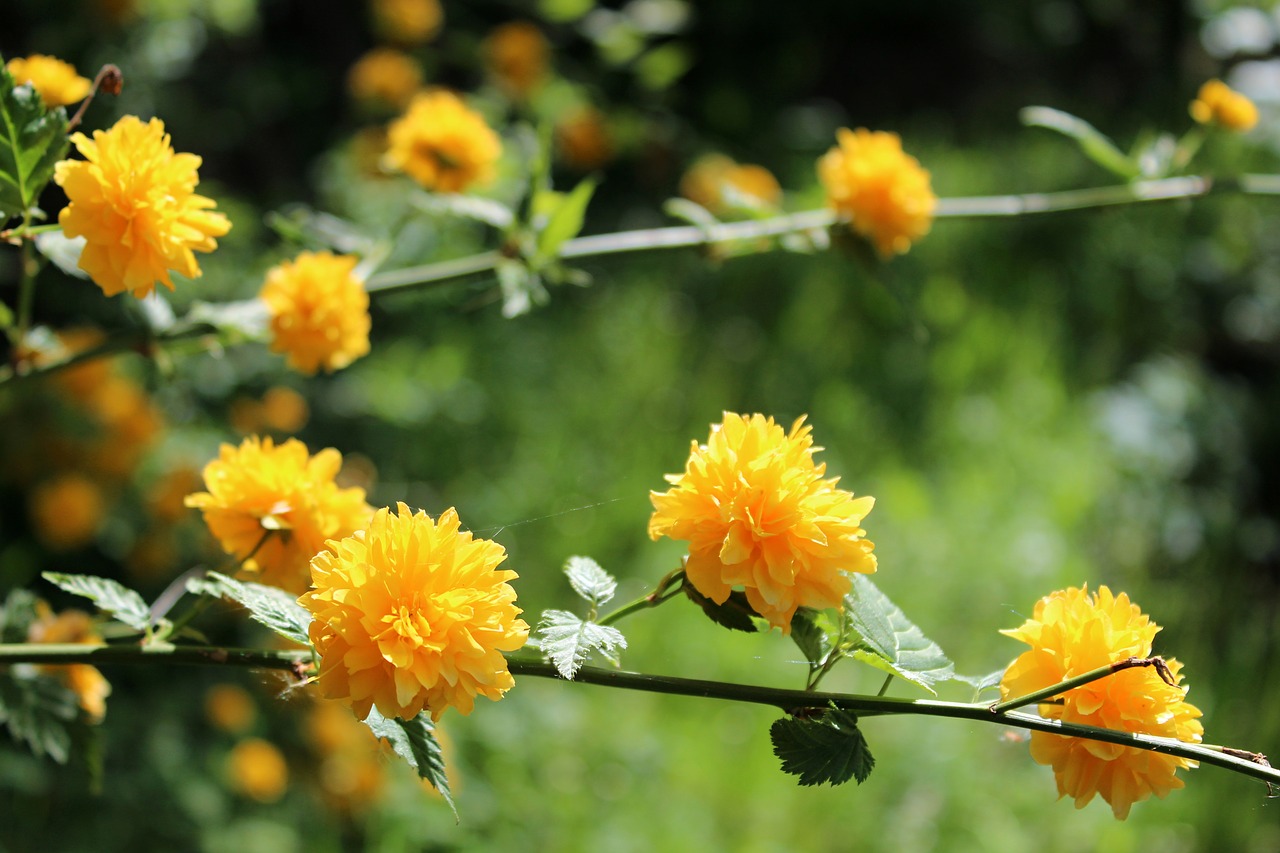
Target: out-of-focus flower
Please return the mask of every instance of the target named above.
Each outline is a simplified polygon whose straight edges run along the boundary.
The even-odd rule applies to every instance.
[[[319,368],[332,373],[369,352],[370,315],[368,294],[354,274],[357,257],[323,252],[306,252],[269,270],[261,294],[270,314],[271,350],[285,354],[289,365],[300,372],[313,375]]]
[[[104,518],[106,506],[102,491],[96,483],[79,473],[67,473],[41,483],[29,496],[29,509],[35,533],[47,547],[59,551],[75,550],[92,542]]]
[[[234,790],[245,796],[263,803],[271,803],[279,800],[287,789],[289,780],[288,766],[280,750],[269,742],[258,738],[247,738],[236,745],[229,754],[226,767],[228,782]]]
[[[1032,617],[1018,628],[1001,632],[1031,646],[1005,672],[1001,686],[1002,700],[1022,696],[1130,657],[1150,657],[1153,637],[1160,629],[1125,594],[1115,595],[1104,585],[1092,596],[1086,588],[1070,588],[1049,594],[1036,604]],[[1162,798],[1185,783],[1175,775],[1176,769],[1194,767],[1197,763],[1184,758],[1074,737],[1033,731],[1030,751],[1035,762],[1052,766],[1060,796],[1072,796],[1080,809],[1098,793],[1110,804],[1117,819],[1126,819],[1132,804],[1154,795]],[[1120,731],[1160,736],[1197,744],[1202,739],[1201,711],[1185,701],[1187,687],[1167,684],[1153,667],[1132,667],[1061,694],[1059,703],[1039,705],[1041,717]],[[1181,663],[1169,658],[1166,663],[1175,683],[1181,683]]]
[[[232,734],[240,734],[252,727],[257,715],[257,707],[251,695],[243,688],[237,685],[224,683],[212,686],[205,692],[204,703],[205,716],[213,726]]]
[[[601,112],[592,106],[582,106],[569,111],[555,126],[555,139],[561,159],[569,166],[579,171],[590,171],[604,167],[615,155],[615,147],[612,135]]]
[[[207,491],[187,496],[186,506],[201,509],[207,526],[226,552],[241,559],[252,552],[253,556],[244,562],[245,568],[260,572],[262,581],[297,593],[308,586],[308,561],[323,549],[326,539],[347,537],[364,527],[372,513],[361,488],[339,488],[334,480],[343,462],[340,452],[329,447],[312,456],[302,442],[292,438],[277,446],[270,438],[250,436],[238,448],[224,443],[219,458],[205,465],[203,475]]]
[[[52,56],[34,54],[25,58],[15,58],[8,61],[6,67],[17,85],[31,84],[48,108],[52,108],[76,103],[87,97],[92,88],[92,81],[78,74],[73,66]]]
[[[422,44],[434,38],[443,24],[444,14],[439,0],[371,0],[375,29],[382,38],[398,44],[415,45]]]
[[[306,423],[309,417],[309,407],[305,398],[294,389],[284,386],[274,386],[266,391],[262,399],[262,416],[264,424],[268,429],[283,433],[293,433],[299,431]]]
[[[85,403],[88,414],[100,427],[101,432],[85,451],[85,465],[97,474],[110,478],[125,479],[132,475],[147,449],[161,432],[164,426],[161,414],[145,390],[130,378],[112,373],[94,391]]]
[[[388,150],[384,160],[387,167],[407,174],[428,190],[452,193],[462,192],[472,185],[489,181],[501,152],[501,141],[480,114],[470,109],[453,93],[443,90],[432,90],[415,95],[404,115],[390,125],[388,131]]]
[[[78,610],[71,609],[55,615],[46,603],[41,601],[36,604],[36,620],[28,627],[28,642],[40,644],[97,644],[103,641],[92,629],[92,622],[88,614]],[[40,666],[40,671],[58,678],[75,694],[80,705],[91,722],[100,722],[106,714],[105,699],[111,692],[110,684],[95,667],[86,664]]]
[[[366,52],[349,70],[347,80],[348,90],[356,100],[399,110],[405,106],[422,85],[422,72],[418,62],[402,51],[391,48],[381,47]]]
[[[693,164],[680,180],[680,193],[713,213],[721,214],[738,210],[764,210],[776,208],[781,198],[781,189],[775,177],[762,166],[738,163],[724,155],[714,154],[702,157]]]
[[[1214,79],[1203,84],[1199,91],[1196,99],[1191,102],[1189,109],[1191,115],[1198,123],[1207,124],[1215,123],[1229,130],[1243,132],[1252,129],[1258,122],[1258,111],[1256,105],[1246,96],[1233,90],[1220,80]]]
[[[195,193],[200,156],[175,152],[159,118],[145,123],[131,114],[120,119],[109,131],[94,131],[92,140],[77,132],[70,138],[86,160],[63,160],[55,166],[54,181],[66,191],[69,202],[58,218],[66,236],[87,239],[78,264],[109,297],[128,290],[140,298],[151,294],[158,282],[172,290],[171,270],[191,279],[202,274],[193,252],[211,252],[217,247],[215,238],[225,235],[232,225],[223,214],[213,211],[215,201]]]
[[[311,561],[313,588],[298,601],[315,615],[309,634],[321,662],[318,683],[326,698],[349,700],[357,717],[363,720],[375,705],[384,716],[411,719],[426,708],[436,720],[450,705],[469,715],[477,695],[497,700],[515,684],[501,651],[514,651],[525,644],[529,629],[515,604],[516,594],[508,582],[518,576],[513,571],[496,568],[507,557],[501,545],[462,531],[456,511],[448,508],[437,521],[400,503],[396,514],[381,508],[363,534],[331,542]]]
[[[502,90],[515,99],[526,99],[547,77],[548,67],[549,45],[541,30],[534,24],[522,20],[503,24],[494,29],[485,39],[482,48],[488,70]]]
[[[665,476],[673,487],[665,493],[650,492],[655,511],[649,522],[649,536],[655,540],[663,536],[690,542],[685,576],[698,592],[717,603],[724,603],[735,588],[742,587],[753,610],[787,634],[797,607],[827,608],[839,606],[852,584],[847,572],[870,573],[877,568],[872,546],[860,525],[875,501],[837,488],[838,478],[823,479],[825,464],[814,465],[811,429],[799,417],[788,434],[769,417],[725,413],[722,424],[713,425],[706,445],[694,443],[684,473]]]
[[[319,768],[315,778],[327,799],[336,806],[346,811],[360,812],[375,801],[385,786],[383,747],[366,726],[356,719],[345,704],[327,700],[318,700],[307,717],[303,731],[319,760]]]
[[[154,520],[166,525],[175,524],[187,516],[185,497],[200,488],[202,481],[199,471],[186,465],[181,465],[164,473],[148,490],[146,504],[149,512]]]
[[[864,129],[853,131],[843,128],[838,131],[838,146],[831,149],[818,161],[818,174],[826,190],[829,204],[839,215],[848,219],[854,231],[872,242],[883,258],[908,251],[912,244],[929,232],[937,200],[930,186],[930,175],[915,158],[904,152],[898,134]]]

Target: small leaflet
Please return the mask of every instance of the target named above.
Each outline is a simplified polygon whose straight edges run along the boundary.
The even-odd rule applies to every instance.
[[[419,777],[428,781],[441,795],[453,812],[456,821],[460,818],[450,790],[441,747],[434,735],[434,725],[429,712],[423,711],[412,719],[386,718],[374,706],[364,721],[376,737],[387,741],[396,753],[418,772]]]
[[[616,594],[617,581],[593,559],[585,556],[573,556],[567,560],[564,570],[575,592],[594,607],[607,602]]]
[[[538,629],[538,645],[547,659],[554,665],[561,676],[567,680],[571,680],[593,650],[600,653],[613,664],[618,665],[616,652],[627,647],[625,636],[615,628],[584,620],[571,612],[560,610],[548,610],[543,613]]]
[[[856,715],[833,707],[817,717],[789,716],[775,721],[770,730],[774,753],[780,759],[783,771],[799,777],[798,782],[802,787],[827,783],[838,786],[855,777],[859,785],[868,778],[875,764],[867,743],[857,724]]]
[[[296,598],[289,593],[277,588],[250,582],[239,581],[216,572],[210,572],[206,579],[193,579],[187,583],[187,590],[196,595],[204,594],[231,599],[246,608],[253,619],[278,634],[303,645],[310,645],[309,627],[313,617],[311,613],[297,603]]]
[[[44,572],[44,579],[66,591],[90,599],[100,609],[110,614],[119,621],[137,630],[146,630],[150,623],[150,609],[141,595],[113,580],[94,576]]]
[[[897,675],[937,695],[932,685],[953,679],[954,665],[937,644],[927,638],[917,626],[864,575],[853,575],[853,589],[845,598],[844,603],[853,629],[860,640],[851,656],[884,671]]]

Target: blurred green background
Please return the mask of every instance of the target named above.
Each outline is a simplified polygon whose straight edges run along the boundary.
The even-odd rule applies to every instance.
[[[41,475],[16,464],[36,423],[93,430],[40,389],[0,396],[6,471],[0,503],[0,591],[26,585],[67,606],[37,575],[53,569],[116,576],[152,594],[210,551],[193,517],[158,519],[162,490],[250,430],[338,448],[377,506],[403,500],[434,513],[456,505],[465,524],[507,547],[527,615],[572,603],[559,569],[568,555],[589,554],[621,579],[620,599],[639,595],[677,564],[679,543],[647,541],[648,497],[725,410],[808,417],[830,473],[878,502],[866,525],[881,562],[876,582],[970,675],[1003,667],[1020,649],[996,631],[1020,624],[1040,596],[1071,583],[1124,589],[1164,628],[1155,651],[1181,659],[1209,741],[1274,753],[1280,743],[1277,631],[1280,443],[1280,208],[1267,199],[1222,195],[1198,201],[1001,220],[943,220],[906,256],[878,265],[845,251],[718,259],[687,251],[588,261],[592,286],[555,288],[549,306],[504,320],[488,279],[375,300],[371,354],[337,375],[306,380],[258,344],[119,359],[113,369],[148,392],[154,422],[139,462],[103,487],[110,505],[91,535],[69,544],[38,529],[30,509]],[[312,704],[265,675],[116,669],[104,724],[105,786],[94,794],[82,766],[41,763],[7,740],[0,745],[0,850],[631,850],[1280,851],[1280,813],[1262,785],[1211,767],[1184,774],[1188,787],[1117,822],[1101,801],[1077,812],[1019,739],[990,726],[909,718],[870,720],[863,726],[878,763],[865,785],[803,790],[778,770],[766,735],[773,711],[522,679],[506,700],[442,722],[461,825],[395,761],[357,744],[382,786],[365,798],[315,728]],[[942,197],[1060,189],[1111,183],[1066,140],[1017,124],[1017,108],[1038,102],[1076,112],[1121,142],[1188,127],[1186,107],[1202,80],[1220,75],[1259,101],[1264,121],[1247,138],[1211,138],[1196,170],[1223,174],[1277,170],[1280,16],[1267,4],[1036,0],[1029,2],[756,5],[725,1],[446,3],[438,35],[407,47],[428,81],[473,93],[508,143],[494,198],[518,199],[528,129],[592,105],[603,123],[592,160],[561,141],[555,179],[565,188],[590,171],[605,177],[588,215],[588,233],[665,224],[660,208],[696,156],[714,150],[774,171],[793,210],[822,205],[812,166],[842,126],[897,130]],[[85,126],[101,129],[126,112],[163,117],[178,149],[202,155],[201,187],[235,223],[198,282],[180,284],[172,305],[255,296],[266,267],[297,252],[268,228],[266,214],[303,202],[395,242],[390,267],[467,254],[493,244],[481,225],[407,213],[407,186],[370,173],[357,135],[394,113],[352,100],[345,75],[363,53],[386,39],[365,3],[334,0],[8,0],[0,13],[0,53],[56,53],[89,75],[104,61],[123,67],[125,93],[93,104]],[[806,668],[784,637],[728,635],[683,601],[626,621],[628,669],[798,688]],[[534,22],[550,41],[550,71],[535,96],[514,99],[484,67],[486,35],[512,19]],[[48,269],[41,277],[36,319],[55,328],[139,326],[138,306]],[[234,749],[249,736],[271,740],[288,765],[288,786],[255,798],[236,777]],[[229,726],[208,692],[221,681],[241,685],[256,712]],[[214,613],[204,627],[220,642],[260,642],[233,613]],[[849,664],[829,688],[875,692],[881,677]],[[13,304],[17,253],[0,255],[0,298]]]

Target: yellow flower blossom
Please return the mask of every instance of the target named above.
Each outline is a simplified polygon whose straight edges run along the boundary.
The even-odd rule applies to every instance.
[[[31,84],[48,108],[52,108],[74,104],[88,96],[92,88],[92,81],[78,74],[73,66],[52,56],[34,54],[25,58],[15,58],[8,61],[6,67],[17,85]]]
[[[86,160],[58,162],[53,180],[65,190],[69,202],[58,218],[67,237],[85,237],[86,243],[78,264],[109,297],[128,290],[140,298],[149,295],[159,282],[172,290],[171,270],[191,279],[202,274],[193,252],[213,252],[217,238],[226,234],[232,226],[223,214],[211,210],[216,202],[195,193],[201,158],[193,154],[175,153],[161,121],[153,118],[145,124],[135,116],[124,116],[108,131],[95,131],[92,140],[77,132],[70,138]]]
[[[302,442],[292,438],[277,446],[269,438],[250,436],[238,447],[222,444],[219,458],[208,463],[203,472],[206,491],[187,496],[186,506],[201,509],[207,526],[226,552],[241,559],[254,552],[244,565],[247,569],[260,572],[262,582],[299,593],[308,586],[308,561],[323,549],[327,539],[345,537],[364,527],[372,513],[362,488],[339,488],[334,480],[343,462],[340,452],[329,447],[312,456]]]
[[[483,44],[483,52],[488,70],[500,88],[511,97],[518,99],[526,98],[546,80],[548,68],[548,58],[550,47],[545,37],[537,26],[528,22],[517,21],[503,24],[494,29],[486,38]]]
[[[347,80],[348,90],[356,100],[390,107],[399,110],[405,106],[422,85],[422,72],[418,63],[405,52],[391,48],[382,47],[371,50],[358,59],[348,72]]]
[[[226,772],[231,787],[242,795],[263,803],[277,802],[288,788],[289,775],[287,762],[279,749],[269,742],[258,738],[248,738],[237,744],[228,756]]]
[[[871,573],[877,568],[872,546],[860,525],[875,501],[837,488],[838,478],[824,479],[825,464],[814,465],[811,429],[799,417],[788,434],[770,418],[725,413],[723,422],[713,426],[706,445],[694,443],[684,473],[665,476],[673,488],[664,493],[650,492],[655,511],[649,523],[649,536],[655,540],[663,536],[690,542],[685,576],[698,592],[717,603],[724,603],[735,588],[743,588],[752,609],[786,634],[797,607],[827,608],[839,606],[852,585],[848,572]]]
[[[1220,80],[1214,79],[1203,84],[1198,93],[1197,97],[1190,105],[1189,111],[1196,122],[1203,124],[1216,123],[1229,130],[1243,132],[1251,129],[1258,123],[1258,111],[1256,105],[1246,96],[1233,90]]]
[[[930,186],[930,175],[916,159],[903,151],[899,136],[893,133],[860,129],[853,131],[843,128],[838,131],[838,146],[831,149],[818,161],[818,174],[826,190],[829,204],[841,216],[848,219],[854,231],[873,243],[883,258],[907,252],[913,243],[929,232],[937,200]]]
[[[439,0],[371,0],[375,28],[379,35],[388,40],[399,44],[414,45],[422,44],[432,39],[439,31],[444,21],[444,13]]]
[[[467,107],[456,95],[444,90],[433,90],[416,95],[404,115],[391,124],[388,130],[388,150],[383,162],[390,168],[407,174],[428,190],[450,193],[462,192],[473,184],[487,182],[492,178],[495,165],[501,153],[501,144],[497,135],[479,114]]]
[[[52,550],[65,551],[77,549],[92,542],[105,516],[106,502],[99,486],[83,475],[75,472],[58,476],[39,485],[30,495],[29,506],[34,530],[42,542]]]
[[[1091,596],[1085,587],[1057,591],[1037,602],[1032,616],[1019,628],[1001,632],[1031,646],[1006,669],[1001,686],[1002,700],[1022,696],[1130,657],[1150,657],[1153,638],[1160,628],[1123,594],[1115,595],[1103,585]],[[1098,793],[1110,804],[1117,819],[1126,819],[1132,805],[1153,795],[1162,798],[1185,783],[1174,775],[1177,769],[1195,767],[1197,763],[1184,758],[1063,735],[1035,732],[1031,734],[1031,755],[1036,762],[1053,767],[1060,796],[1072,796],[1080,809]],[[1186,687],[1167,684],[1153,667],[1134,667],[1069,691],[1061,695],[1061,703],[1039,705],[1039,714],[1045,718],[1115,730],[1166,737],[1193,743],[1202,741],[1201,711],[1185,701]],[[1175,683],[1181,682],[1179,661],[1166,660]]]
[[[411,719],[426,708],[436,720],[450,705],[469,715],[477,695],[497,701],[515,684],[501,651],[514,651],[525,644],[529,629],[515,604],[516,594],[508,582],[518,576],[513,571],[496,568],[507,557],[501,545],[461,531],[457,511],[448,508],[437,521],[400,503],[396,513],[381,508],[363,534],[331,542],[311,563],[313,586],[298,602],[315,615],[309,635],[321,659],[318,683],[326,698],[349,700],[357,717],[364,719],[375,705],[384,716]]]
[[[347,366],[356,359],[368,353],[370,324],[368,293],[353,273],[358,258],[326,252],[302,252],[294,261],[283,263],[269,270],[261,295],[270,312],[271,350],[286,354],[290,366],[306,374],[313,374],[319,369],[332,372]]]
[[[55,615],[44,601],[36,603],[36,620],[28,627],[28,642],[42,644],[97,644],[102,642],[102,638],[93,632],[91,617],[82,611],[71,609]],[[112,687],[96,668],[87,664],[47,665],[39,667],[40,671],[56,677],[76,695],[79,704],[91,722],[97,723],[103,719],[106,711],[105,701]]]
[[[680,193],[713,213],[722,214],[743,208],[766,209],[775,208],[781,199],[781,189],[775,177],[762,166],[738,163],[725,155],[713,154],[699,158],[680,180]]]

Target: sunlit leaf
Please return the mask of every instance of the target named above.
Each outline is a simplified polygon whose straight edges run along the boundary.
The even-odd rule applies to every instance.
[[[855,777],[860,784],[867,779],[875,764],[867,743],[858,726],[856,715],[839,709],[831,709],[816,717],[785,717],[774,722],[770,730],[774,754],[781,760],[783,772],[799,776],[798,784],[808,786],[826,783],[840,785]]]
[[[620,631],[610,626],[603,626],[584,620],[572,613],[561,610],[548,610],[543,613],[538,629],[538,645],[547,659],[552,663],[563,678],[570,681],[592,652],[599,652],[616,664],[615,652],[627,647],[626,639]]]
[[[438,790],[457,818],[458,812],[450,791],[441,748],[434,734],[434,724],[429,713],[425,711],[410,720],[395,718],[389,719],[380,714],[375,706],[364,721],[376,737],[387,741],[396,753],[417,771],[418,775]]]
[[[1139,177],[1142,171],[1135,161],[1120,151],[1111,140],[1083,119],[1057,109],[1040,106],[1022,108],[1019,115],[1024,125],[1042,127],[1062,134],[1075,141],[1083,153],[1101,167],[1127,180]]]
[[[583,180],[571,191],[563,196],[548,217],[546,224],[537,235],[537,257],[544,262],[557,258],[563,244],[579,234],[583,226],[586,210],[598,183],[597,179],[589,177]]]
[[[496,200],[454,193],[434,193],[418,192],[410,199],[413,205],[423,211],[436,214],[445,214],[481,222],[499,230],[505,229],[510,226],[514,218],[513,210]]]
[[[303,645],[310,645],[308,630],[313,617],[311,613],[297,603],[295,596],[280,589],[256,583],[240,581],[215,572],[210,572],[206,578],[197,578],[188,582],[187,589],[192,593],[231,599],[248,610],[251,618],[278,634]]]
[[[593,559],[585,556],[573,556],[567,560],[564,570],[572,587],[578,595],[594,606],[608,602],[615,594],[617,585],[616,580]]]
[[[90,599],[100,609],[110,614],[119,621],[137,630],[145,630],[150,623],[150,609],[141,595],[113,580],[93,576],[45,572],[42,576],[51,583],[68,592]]]
[[[86,237],[67,238],[61,230],[39,233],[34,240],[37,250],[56,265],[63,272],[76,278],[87,279],[89,274],[79,267],[79,261],[86,242]]]
[[[66,156],[68,148],[66,111],[62,108],[47,109],[32,85],[15,86],[13,76],[0,65],[0,224],[34,207],[42,191],[52,177],[55,164]]]
[[[955,667],[937,644],[927,638],[919,628],[864,575],[853,575],[853,588],[844,600],[852,628],[860,639],[851,656],[882,670],[899,676],[920,686],[931,693],[936,693],[932,685],[952,679]]]

